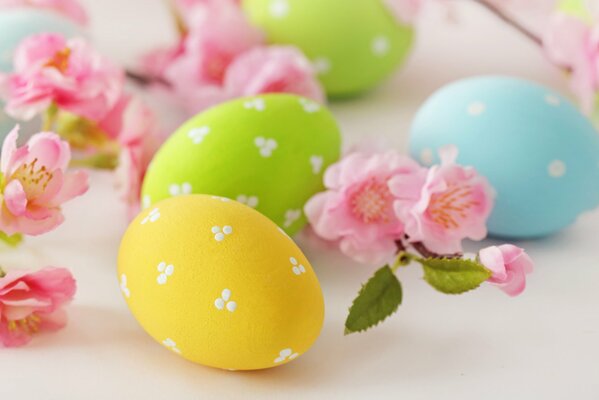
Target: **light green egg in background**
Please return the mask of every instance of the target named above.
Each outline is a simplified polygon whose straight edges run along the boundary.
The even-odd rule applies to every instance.
[[[340,158],[341,138],[337,124],[330,112],[323,106],[305,98],[284,94],[271,94],[255,97],[238,99],[214,107],[190,119],[173,134],[155,156],[146,175],[142,190],[142,205],[146,207],[168,197],[184,194],[210,194],[240,201],[256,209],[271,219],[291,236],[296,233],[307,223],[302,208],[309,198],[324,189],[322,180],[325,169]]]
[[[589,7],[590,1],[588,0],[563,0],[558,3],[558,10],[571,15],[578,17],[587,22],[592,22],[592,16],[591,11]]]
[[[411,27],[399,24],[383,4],[382,0],[244,0],[242,5],[253,23],[266,32],[268,42],[275,44],[292,44],[300,48],[312,62],[329,97],[345,97],[357,94],[374,87],[394,72],[406,57],[413,41],[413,31]]]

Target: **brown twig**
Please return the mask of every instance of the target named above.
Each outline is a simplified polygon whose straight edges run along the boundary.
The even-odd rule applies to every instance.
[[[155,77],[149,76],[127,69],[125,72],[127,78],[131,80],[137,84],[143,86],[148,86],[152,84],[158,84],[170,87],[170,83],[164,79],[160,77]]]
[[[492,3],[487,0],[472,0],[485,8],[497,17],[521,33],[534,43],[541,47],[543,46],[543,42],[540,36],[539,36],[518,22],[513,19],[501,9]]]

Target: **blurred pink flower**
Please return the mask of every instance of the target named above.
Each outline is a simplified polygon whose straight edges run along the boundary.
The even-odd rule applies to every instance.
[[[421,11],[425,3],[431,0],[382,0],[383,2],[388,8],[398,21],[403,24],[413,24],[417,18]]]
[[[479,251],[479,259],[482,264],[492,272],[492,276],[488,281],[496,285],[507,294],[511,296],[516,296],[522,293],[526,285],[526,274],[532,273],[534,264],[532,260],[523,249],[510,244],[488,247]]]
[[[87,25],[88,21],[87,13],[78,0],[0,0],[0,8],[5,7],[29,7],[45,9],[49,9],[59,13],[69,18],[75,22],[83,26]]]
[[[431,251],[442,254],[450,254],[462,251],[462,240],[468,238],[475,240],[482,240],[487,235],[486,222],[493,206],[494,191],[485,178],[477,174],[473,168],[456,165],[457,149],[453,145],[439,150],[442,162],[426,171],[420,171],[418,175],[400,176],[391,178],[389,185],[391,192],[397,199],[394,204],[395,214],[405,225],[405,232],[409,237],[410,242],[421,242]]]
[[[66,269],[48,267],[35,272],[19,271],[9,271],[4,277],[0,277],[0,343],[5,347],[17,347],[27,344],[34,334],[45,331],[57,331],[66,325],[67,318],[63,306],[70,302],[76,291],[76,283],[70,272]]]
[[[118,140],[122,147],[119,159],[119,165],[116,172],[117,186],[128,207],[128,215],[131,220],[140,212],[140,202],[141,186],[146,172],[152,158],[164,140],[160,132],[156,116],[144,103],[137,99],[133,99],[129,103],[123,116],[123,125]]]
[[[377,264],[390,261],[397,250],[396,241],[402,238],[404,233],[404,226],[394,213],[393,208],[394,197],[387,184],[392,177],[412,175],[422,169],[416,162],[393,151],[384,153],[369,155],[357,153],[351,154],[327,169],[323,180],[327,190],[312,197],[305,206],[305,213],[315,232],[324,239],[331,241],[338,241],[342,252],[362,263]]]
[[[53,104],[64,110],[95,121],[101,120],[115,105],[121,96],[124,79],[123,72],[93,50],[81,39],[67,39],[57,34],[38,34],[26,38],[18,47],[15,53],[14,66],[15,72],[7,75],[0,75],[0,95],[6,102],[6,112],[14,117],[27,120],[44,111]]]
[[[268,47],[257,47],[242,54],[233,61],[226,72],[225,81],[225,88],[236,96],[246,96],[264,93],[291,93],[310,98],[321,103],[325,101],[324,93],[317,79],[310,63],[301,51],[291,46],[272,46]]]
[[[191,86],[222,85],[226,70],[235,57],[263,42],[263,34],[252,26],[241,9],[229,1],[219,1],[196,5],[189,13],[189,31],[184,41],[184,52],[174,60],[166,70],[165,77],[177,88],[187,88]]]
[[[553,15],[545,32],[543,42],[546,53],[550,60],[557,65],[571,72],[571,86],[574,93],[580,98],[583,111],[588,114],[592,111],[599,88],[599,24],[592,26],[578,18],[558,12]]]
[[[85,171],[66,172],[71,157],[70,148],[67,142],[63,141],[54,133],[44,132],[33,135],[24,147],[17,147],[18,127],[16,127],[8,134],[3,144],[0,163],[0,170],[3,175],[0,217],[0,231],[10,235],[21,233],[29,235],[40,235],[53,229],[62,223],[64,219],[61,209],[62,204],[86,192],[88,188],[88,175]]]

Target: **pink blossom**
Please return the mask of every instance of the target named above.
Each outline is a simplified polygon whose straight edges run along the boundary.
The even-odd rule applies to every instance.
[[[507,294],[511,296],[516,296],[522,293],[526,285],[526,274],[533,273],[533,262],[523,249],[510,244],[488,247],[479,251],[479,259],[482,264],[493,273],[488,281],[496,285]]]
[[[34,334],[45,331],[55,331],[65,327],[67,318],[63,306],[70,302],[76,291],[76,283],[70,272],[66,269],[48,267],[35,272],[19,271],[9,271],[5,276],[0,278],[0,343],[5,347],[17,347],[27,344]]]
[[[571,86],[574,93],[580,98],[582,107],[586,113],[590,113],[594,107],[596,95],[599,90],[599,24],[592,26],[575,17],[561,13],[556,13],[551,19],[543,37],[544,48],[549,59],[557,65],[571,72]]]
[[[327,190],[311,198],[305,206],[305,212],[316,234],[327,240],[338,241],[342,252],[360,262],[376,264],[391,261],[397,249],[396,241],[402,238],[404,233],[404,225],[395,215],[393,209],[394,195],[389,191],[388,183],[393,177],[413,175],[421,169],[414,161],[395,152],[391,151],[386,153],[369,155],[358,153],[351,154],[327,169],[324,180]]]
[[[463,239],[481,240],[487,235],[486,221],[493,207],[494,191],[485,178],[477,174],[473,168],[456,165],[457,151],[456,146],[448,146],[439,151],[442,163],[431,168],[427,171],[420,171],[418,175],[392,177],[389,183],[390,191],[397,199],[394,205],[396,215],[405,225],[405,232],[412,243],[421,242],[431,251],[443,254],[450,254],[462,251],[461,243]]]
[[[31,7],[52,10],[61,14],[83,26],[87,25],[88,21],[88,17],[85,10],[77,0],[0,0],[0,8],[5,7]]]
[[[30,119],[54,104],[62,109],[94,121],[101,120],[115,105],[121,96],[124,79],[123,72],[93,50],[81,39],[67,39],[57,34],[38,34],[26,38],[18,47],[15,53],[14,68],[15,72],[7,75],[0,75],[0,94],[7,103],[5,111],[15,118]]]
[[[252,26],[241,9],[230,2],[221,1],[198,5],[190,12],[189,31],[184,43],[184,51],[182,55],[174,60],[165,73],[166,78],[177,88],[185,88],[191,86],[222,85],[226,70],[235,57],[257,45],[263,42],[263,34]]]
[[[118,140],[122,147],[117,172],[117,185],[123,199],[128,206],[128,214],[131,219],[140,211],[140,196],[143,179],[153,156],[164,140],[158,128],[158,121],[152,111],[140,100],[134,99],[129,104],[123,116],[123,125]]]
[[[18,127],[15,127],[8,135],[3,144],[0,163],[0,169],[3,175],[0,217],[0,230],[9,235],[20,233],[31,235],[39,235],[54,229],[65,220],[60,208],[63,203],[83,194],[88,190],[88,175],[85,171],[66,172],[71,157],[69,144],[53,133],[44,132],[33,135],[24,147],[17,147]]]
[[[225,78],[225,86],[228,91],[238,96],[246,96],[264,93],[292,93],[313,99],[320,102],[325,102],[324,93],[317,79],[310,63],[301,51],[291,46],[272,46],[268,47],[257,47],[244,53],[236,58],[227,70]]]
[[[420,13],[423,7],[427,0],[383,0],[383,2],[388,8],[391,12],[401,24],[413,24]]]

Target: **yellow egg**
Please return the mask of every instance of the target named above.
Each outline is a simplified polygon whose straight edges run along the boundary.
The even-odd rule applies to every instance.
[[[324,316],[323,296],[317,277],[305,256],[294,242],[274,223],[252,208],[225,198],[203,195],[190,195],[171,198],[158,203],[142,212],[131,224],[123,237],[118,258],[118,273],[121,289],[131,311],[142,326],[153,338],[171,351],[193,362],[223,369],[250,370],[274,367],[289,362],[308,350],[320,333]]]

